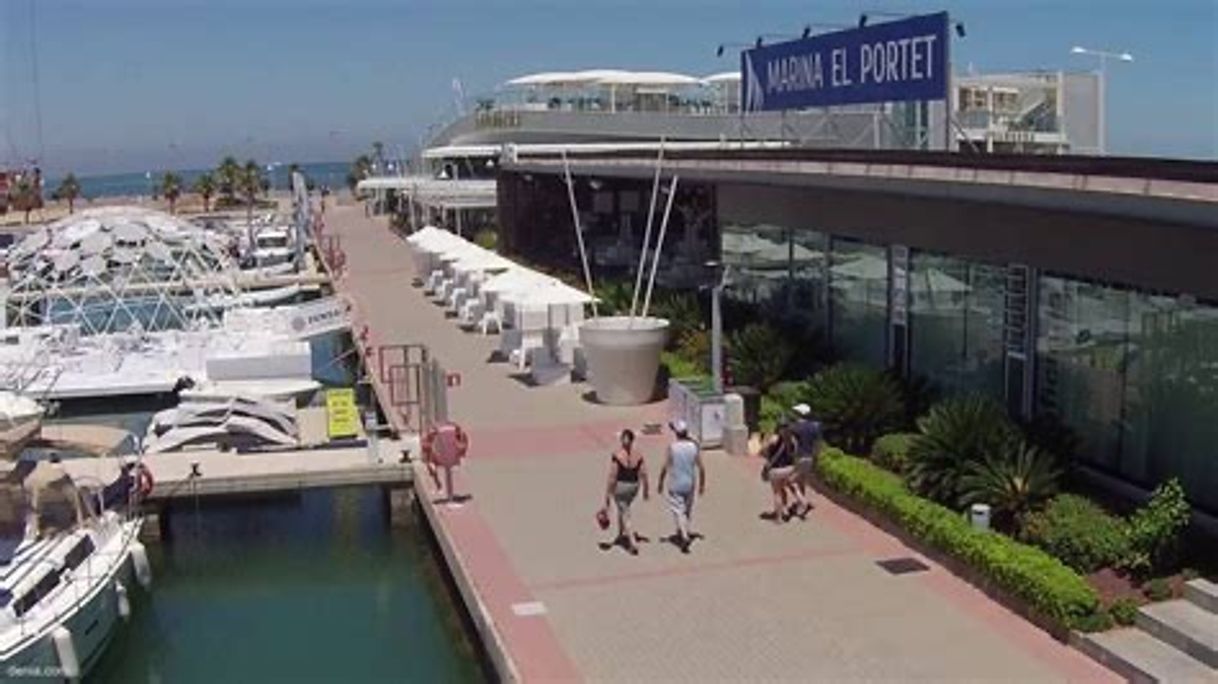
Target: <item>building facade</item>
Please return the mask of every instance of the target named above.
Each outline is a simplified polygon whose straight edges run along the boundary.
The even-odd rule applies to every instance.
[[[761,153],[746,159],[677,159],[665,165],[664,183],[681,176],[661,273],[692,274],[709,256],[728,266],[729,296],[819,334],[843,358],[895,369],[908,378],[924,378],[946,394],[979,393],[999,400],[1018,418],[1051,417],[1069,427],[1080,439],[1079,460],[1097,473],[1142,490],[1177,475],[1199,509],[1218,513],[1218,296],[1213,255],[1218,254],[1218,174],[1214,165],[1083,159],[985,158],[900,154],[869,163]],[[552,162],[535,161],[508,167],[500,177],[499,202],[503,245],[512,251],[570,267],[577,263],[565,185]],[[588,159],[575,162],[577,199],[591,243],[629,263],[641,244],[653,165],[641,160]]]

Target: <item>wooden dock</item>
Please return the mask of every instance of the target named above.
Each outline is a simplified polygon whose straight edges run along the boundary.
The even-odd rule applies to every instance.
[[[384,438],[377,441],[375,451],[364,445],[252,453],[224,452],[210,449],[148,455],[143,460],[152,473],[155,484],[150,497],[153,502],[175,499],[227,495],[275,493],[322,487],[378,485],[394,488],[409,486],[413,480],[413,469],[403,459],[403,451],[412,445],[408,442]],[[63,464],[76,482],[84,484],[110,482],[118,475],[122,461],[119,457],[66,459]]]

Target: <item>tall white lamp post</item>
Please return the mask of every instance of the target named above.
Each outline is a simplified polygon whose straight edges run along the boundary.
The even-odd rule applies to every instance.
[[[1109,59],[1125,62],[1132,62],[1134,58],[1129,52],[1115,52],[1089,49],[1081,46],[1074,46],[1071,50],[1072,54],[1098,57],[1100,66],[1099,71],[1100,75],[1098,93],[1099,104],[1098,133],[1099,150],[1100,154],[1106,154],[1107,147],[1106,142],[1106,112],[1107,106],[1106,97],[1107,64]]]

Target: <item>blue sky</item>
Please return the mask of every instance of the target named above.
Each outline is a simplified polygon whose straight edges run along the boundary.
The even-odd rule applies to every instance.
[[[453,78],[460,79],[469,95],[487,91],[509,77],[536,70],[599,67],[645,68],[703,74],[734,68],[736,56],[714,57],[719,42],[749,41],[759,33],[794,33],[807,21],[854,23],[861,9],[919,12],[947,9],[967,24],[968,36],[952,46],[956,70],[1092,69],[1095,63],[1068,54],[1073,44],[1133,52],[1137,61],[1110,67],[1109,147],[1113,153],[1216,158],[1218,148],[1218,0],[961,0],[935,3],[854,1],[592,0],[426,0],[35,0],[45,165],[52,171],[127,171],[212,164],[223,153],[275,161],[347,159],[374,140],[412,147],[429,126],[453,115]],[[0,0],[0,159],[37,152],[29,39],[30,0]]]

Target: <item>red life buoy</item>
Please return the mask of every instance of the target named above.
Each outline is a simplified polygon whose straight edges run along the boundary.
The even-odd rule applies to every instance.
[[[136,490],[139,500],[147,499],[154,487],[155,483],[154,478],[149,468],[143,462],[136,465]]]
[[[469,437],[460,426],[454,423],[444,423],[433,427],[424,435],[421,445],[425,461],[443,466],[455,466],[466,456],[469,445]]]

